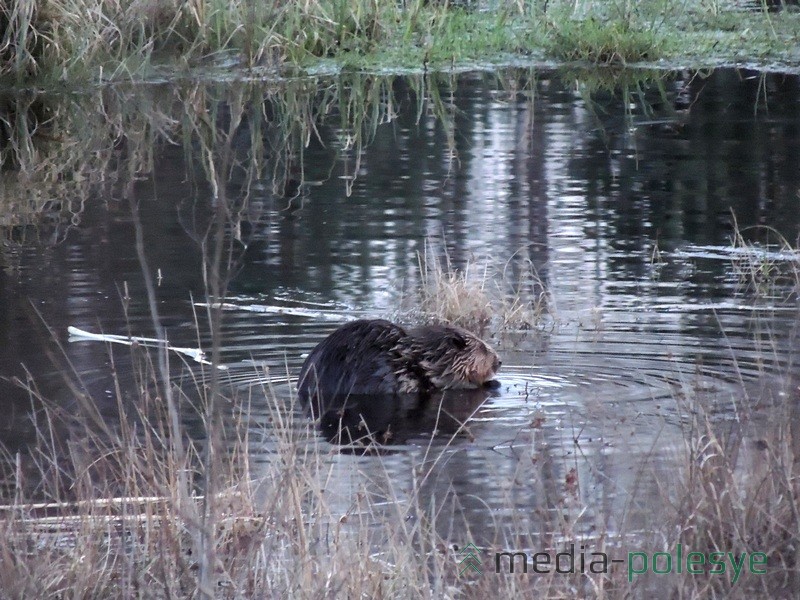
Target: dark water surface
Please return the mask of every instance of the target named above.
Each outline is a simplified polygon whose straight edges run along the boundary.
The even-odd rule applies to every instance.
[[[331,453],[331,505],[347,511],[355,484],[372,486],[375,507],[421,488],[432,497],[453,501],[472,528],[473,541],[492,541],[501,528],[510,544],[518,533],[569,534],[567,522],[588,533],[601,528],[631,532],[645,527],[683,460],[685,434],[697,397],[720,422],[742,427],[742,407],[752,412],[746,439],[759,439],[757,411],[790,388],[796,316],[792,270],[799,257],[778,245],[778,233],[794,244],[800,231],[800,88],[798,77],[728,70],[705,73],[671,73],[622,83],[612,92],[575,74],[525,71],[465,73],[450,80],[389,80],[374,105],[382,116],[362,144],[351,145],[342,107],[318,118],[317,136],[289,164],[290,179],[275,193],[271,174],[249,182],[249,204],[236,225],[246,246],[237,244],[238,267],[225,313],[222,356],[230,386],[251,395],[254,429],[261,429],[273,410],[260,385],[267,365],[276,397],[288,406],[295,393],[285,374],[295,376],[305,354],[337,325],[358,316],[410,319],[405,311],[420,285],[419,254],[427,252],[457,268],[490,269],[486,286],[530,303],[537,294],[532,272],[549,293],[546,313],[529,328],[502,327],[499,315],[486,332],[502,357],[501,386],[483,402],[453,401],[447,407],[466,427],[432,425],[435,419],[401,433],[391,451],[380,457]],[[87,197],[53,198],[71,205],[70,215],[61,206],[54,223],[6,226],[0,275],[0,374],[23,378],[30,372],[43,396],[69,407],[75,400],[61,373],[68,363],[95,399],[111,411],[116,400],[109,375],[109,348],[100,341],[68,341],[67,326],[96,333],[153,336],[130,202],[110,174],[99,174]],[[202,176],[198,147],[154,140],[152,171],[128,187],[140,210],[146,257],[155,275],[159,311],[173,346],[198,347],[197,313],[202,346],[208,347],[201,254],[197,240],[211,211],[211,189]],[[30,441],[30,395],[16,384],[0,382],[3,417],[0,436],[15,449]],[[174,106],[186,101],[179,88],[151,84],[131,93]],[[262,100],[270,117],[269,85],[249,82],[208,91],[208,98],[225,98],[240,86]],[[234,143],[237,156],[249,156],[255,120],[249,120]],[[274,446],[268,426],[251,449],[265,465]],[[115,367],[123,376],[132,369],[127,348],[114,345]],[[246,176],[234,174],[227,193],[238,200],[248,192]],[[3,173],[4,194],[24,196],[12,168]],[[134,154],[133,143],[107,140],[103,151]],[[270,160],[270,126],[263,124],[258,138]],[[748,244],[733,245],[734,217]],[[306,84],[324,91],[334,84],[323,78]],[[64,348],[63,356],[41,323],[50,327]],[[431,467],[420,481],[410,465]],[[302,411],[295,409],[299,429],[306,425]]]

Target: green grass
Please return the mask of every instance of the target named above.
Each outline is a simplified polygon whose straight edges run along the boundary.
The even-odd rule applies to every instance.
[[[638,28],[633,24],[620,21],[608,22],[593,18],[573,21],[567,20],[553,25],[549,46],[551,52],[556,56],[567,61],[586,61],[598,64],[626,64],[657,59],[663,56],[663,37],[657,30]]]
[[[625,0],[592,3],[487,0],[465,7],[445,2],[362,0],[309,0],[305,2],[258,2],[254,0],[199,0],[192,2],[145,0],[50,0],[46,2],[25,0],[0,6],[0,75],[11,83],[135,79],[152,77],[156,69],[161,75],[222,65],[225,70],[256,68],[268,74],[315,68],[326,61],[355,68],[400,70],[439,69],[536,59],[622,64],[661,60],[701,65],[749,58],[752,62],[794,64],[800,56],[798,40],[800,13],[791,9],[776,13],[735,11],[732,3],[710,3],[698,0],[675,3],[653,0],[635,3]]]

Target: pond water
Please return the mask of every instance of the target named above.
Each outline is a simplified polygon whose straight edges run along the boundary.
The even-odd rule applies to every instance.
[[[260,152],[271,171],[252,178],[245,168],[234,168],[225,191],[241,208],[232,220],[236,265],[224,314],[221,354],[226,385],[249,396],[253,429],[262,432],[252,444],[256,475],[275,447],[268,430],[273,407],[262,387],[267,366],[274,397],[289,408],[301,360],[327,333],[354,317],[383,317],[409,322],[421,282],[420,254],[473,272],[496,297],[517,298],[538,315],[526,324],[496,316],[483,333],[501,355],[500,387],[485,398],[445,397],[446,409],[458,422],[436,422],[436,407],[402,431],[383,454],[339,453],[320,438],[312,441],[332,465],[331,504],[347,511],[357,484],[374,489],[373,508],[420,489],[437,502],[452,502],[471,530],[464,542],[513,544],[516,536],[646,530],[684,459],[687,430],[700,402],[716,422],[741,432],[743,450],[758,460],[759,412],[791,387],[796,323],[793,270],[799,257],[781,244],[779,235],[795,245],[800,228],[800,77],[728,69],[711,72],[635,73],[618,79],[589,77],[586,73],[517,69],[498,73],[470,72],[447,77],[318,77],[300,81],[154,84],[75,95],[6,100],[6,121],[19,122],[18,105],[50,117],[46,143],[51,158],[75,136],[93,140],[51,174],[23,181],[19,164],[2,173],[6,200],[51,202],[27,222],[5,221],[0,280],[0,370],[4,418],[0,435],[13,450],[31,442],[31,395],[10,379],[31,376],[42,396],[69,408],[76,394],[65,382],[65,370],[111,415],[115,402],[106,343],[67,337],[68,326],[94,333],[153,336],[153,327],[136,242],[135,202],[160,314],[172,346],[209,348],[200,240],[213,212],[212,188],[203,174],[203,147],[175,133],[193,101],[224,126],[242,106],[245,118],[233,139],[232,153],[242,164]],[[279,162],[276,130],[303,92],[316,129]],[[133,371],[126,348],[114,346],[114,367],[123,379]],[[175,382],[205,370],[190,361]],[[91,123],[103,113],[107,129],[92,135]],[[300,407],[294,409],[298,429],[308,424]],[[274,174],[282,169],[288,173],[276,190]],[[90,172],[103,156],[105,172]],[[423,478],[413,466],[426,465]]]

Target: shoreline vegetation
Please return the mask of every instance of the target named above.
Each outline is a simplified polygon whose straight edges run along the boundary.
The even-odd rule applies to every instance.
[[[337,71],[347,69],[388,72],[477,68],[483,65],[547,62],[699,68],[727,65],[792,71],[800,61],[800,11],[795,2],[756,0],[688,0],[684,2],[613,0],[609,2],[569,0],[483,0],[479,1],[417,0],[309,0],[305,2],[238,0],[219,2],[208,0],[114,0],[29,0],[4,4],[0,12],[0,81],[19,86],[153,79],[187,74],[203,77],[240,70],[261,77]]]

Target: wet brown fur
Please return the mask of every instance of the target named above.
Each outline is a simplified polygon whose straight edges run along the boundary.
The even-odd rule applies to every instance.
[[[351,396],[407,394],[427,394],[435,390],[478,388],[492,379],[501,364],[494,350],[474,334],[458,327],[438,325],[421,327],[408,331],[386,320],[358,320],[342,326],[321,342],[307,357],[300,372],[298,392],[301,401],[327,404]]]

